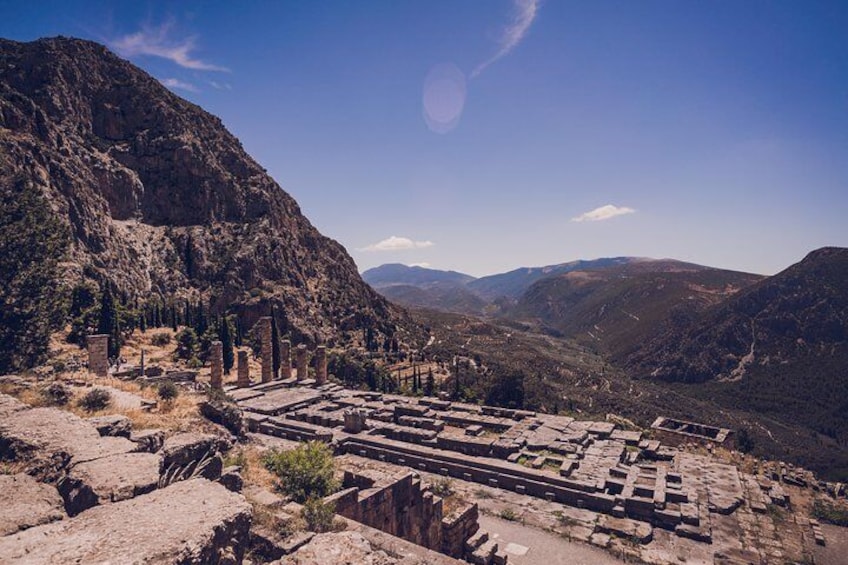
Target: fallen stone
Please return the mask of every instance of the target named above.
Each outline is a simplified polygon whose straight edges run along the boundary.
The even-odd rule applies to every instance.
[[[31,528],[0,539],[0,562],[11,564],[36,563],[78,563],[95,564],[118,563],[176,563],[193,565],[241,562],[246,551],[251,517],[251,507],[242,496],[231,492],[220,485],[201,479],[179,483],[130,500],[91,509],[74,518]]]
[[[147,429],[149,430],[133,431],[128,439],[136,444],[134,451],[141,452],[156,453],[163,447],[165,439],[165,435],[162,430],[154,429]]]
[[[0,475],[0,522],[0,536],[11,534],[21,530],[62,519],[65,515],[63,502],[61,497],[54,486],[38,482],[27,474],[17,474],[15,475]]]
[[[97,417],[89,418],[86,420],[94,426],[101,436],[118,437],[130,438],[132,430],[132,423],[128,417],[121,415],[108,415]]]
[[[136,445],[124,438],[116,437],[101,437],[97,430],[91,424],[68,412],[53,408],[34,408],[16,411],[14,417],[0,418],[0,451],[4,459],[23,462],[26,468],[26,472],[41,480],[53,481],[58,479],[66,468],[75,464],[111,455],[132,452]]]
[[[69,515],[73,516],[96,505],[121,501],[151,492],[156,489],[160,479],[160,456],[148,453],[129,453],[106,457],[74,466],[68,475],[59,480],[58,485],[59,491],[65,502],[65,508]]]
[[[236,404],[219,400],[211,400],[202,402],[199,407],[200,413],[209,420],[224,427],[233,434],[238,437],[242,437],[246,431],[242,417],[242,413]]]
[[[230,466],[223,469],[220,477],[218,481],[228,489],[234,492],[241,492],[243,488],[244,484],[243,478],[241,474],[241,467],[237,466]]]
[[[166,440],[162,449],[162,462],[161,471],[165,484],[198,476],[213,480],[220,478],[223,467],[223,460],[218,449],[218,440],[214,435],[194,433],[182,433],[171,437]]]

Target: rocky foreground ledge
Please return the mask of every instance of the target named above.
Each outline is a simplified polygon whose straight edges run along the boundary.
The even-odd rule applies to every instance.
[[[27,529],[16,534],[0,538],[0,555],[5,563],[235,563],[243,557],[251,521],[251,507],[244,497],[205,479],[192,479],[125,501],[93,508],[73,518]]]
[[[232,485],[223,469],[222,442],[213,434],[179,433],[167,439],[160,430],[133,431],[128,420],[120,415],[87,420],[55,408],[32,408],[7,395],[0,395],[0,458],[19,473],[0,476],[0,560],[4,563],[240,563],[247,548],[253,508],[240,493],[232,492],[221,483]]]

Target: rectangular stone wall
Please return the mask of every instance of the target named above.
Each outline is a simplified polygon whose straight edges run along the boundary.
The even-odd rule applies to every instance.
[[[86,341],[89,359],[89,371],[99,377],[107,377],[109,365],[108,362],[108,340],[109,336],[104,334],[92,335],[87,336]]]
[[[442,551],[442,499],[423,489],[420,480],[411,472],[388,484],[380,487],[372,487],[373,481],[347,471],[344,484],[348,488],[330,497],[336,504],[336,512],[343,516],[430,549]],[[367,488],[364,492],[360,490],[361,486]]]

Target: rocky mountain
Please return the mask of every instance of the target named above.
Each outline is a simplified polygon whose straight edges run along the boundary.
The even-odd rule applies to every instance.
[[[484,299],[491,301],[505,297],[511,299],[516,299],[535,282],[541,279],[566,273],[571,271],[589,268],[627,264],[640,259],[628,257],[617,257],[613,258],[603,258],[592,260],[578,260],[560,264],[541,267],[520,268],[508,272],[481,277],[469,283],[468,287]]]
[[[0,178],[4,187],[33,187],[47,199],[52,212],[70,234],[70,246],[62,265],[62,277],[72,285],[84,279],[109,280],[130,298],[201,296],[220,307],[238,303],[249,318],[267,313],[270,301],[282,306],[289,323],[316,338],[330,336],[336,328],[357,327],[363,323],[389,323],[395,314],[390,305],[362,281],[352,260],[340,244],[320,234],[302,214],[296,202],[248,155],[219,119],[169,91],[153,77],[94,42],[59,37],[23,43],[0,39]]]
[[[739,408],[770,417],[789,425],[805,427],[843,444],[848,435],[848,379],[848,248],[823,248],[810,253],[802,261],[771,277],[764,279],[709,309],[684,327],[664,332],[648,342],[628,359],[627,370],[635,376],[658,380],[700,384],[685,387],[687,393],[710,400],[722,406]]]
[[[410,308],[429,308],[442,311],[476,315],[483,315],[490,304],[478,296],[463,285],[455,283],[446,282],[421,285],[401,284],[377,287],[376,291],[394,303]]]
[[[454,271],[446,271],[415,266],[409,266],[397,263],[387,264],[366,270],[362,274],[363,280],[374,288],[404,284],[417,285],[424,285],[436,283],[444,283],[465,284],[475,279],[475,277]]]
[[[701,382],[714,379],[728,381],[738,380],[757,367],[775,367],[797,362],[797,358],[841,356],[845,354],[848,336],[848,248],[823,248],[810,253],[802,261],[771,277],[764,279],[716,306],[691,323],[685,330],[659,336],[634,356],[632,366],[643,373],[660,379],[689,382]]]
[[[623,358],[639,349],[644,342],[663,332],[686,324],[701,312],[761,279],[759,275],[723,270],[672,260],[633,260],[626,263],[590,266],[543,278],[530,286],[507,313],[509,317],[522,320],[534,319],[556,330],[566,337],[574,338],[618,359]]]
[[[445,271],[401,264],[385,264],[362,272],[363,279],[379,293],[390,300],[405,307],[422,308],[431,308],[443,311],[471,314],[482,314],[489,303],[467,288],[467,283],[476,280],[472,276],[454,271]]]

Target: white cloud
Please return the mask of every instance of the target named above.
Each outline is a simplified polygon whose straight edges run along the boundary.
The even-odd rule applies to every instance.
[[[414,241],[409,238],[396,236],[392,236],[374,244],[359,249],[359,251],[377,252],[378,251],[396,251],[418,249],[430,247],[435,244],[431,241]]]
[[[584,213],[576,217],[572,218],[572,222],[595,221],[600,221],[609,219],[617,216],[634,213],[636,212],[636,210],[628,207],[618,206],[608,204]]]
[[[427,262],[420,262],[418,263],[412,263],[407,266],[412,267],[428,268],[432,265],[431,264]]]
[[[539,0],[513,0],[513,5],[514,11],[512,19],[503,31],[499,40],[500,49],[493,56],[476,67],[471,74],[471,78],[474,78],[489,66],[512,51],[523,39],[526,35],[536,17],[539,7]]]
[[[157,27],[143,26],[140,31],[120,37],[108,42],[113,49],[122,56],[129,58],[141,55],[155,56],[167,59],[182,67],[196,70],[213,71],[228,71],[227,68],[208,63],[194,57],[192,53],[195,49],[196,37],[192,36],[177,38],[171,37],[174,21],[166,21]]]
[[[163,85],[171,89],[179,89],[188,91],[193,92],[198,92],[198,90],[193,84],[186,82],[180,80],[176,78],[167,78],[159,80]]]
[[[228,83],[220,83],[216,81],[209,81],[209,84],[214,88],[218,90],[232,90],[232,86]]]

